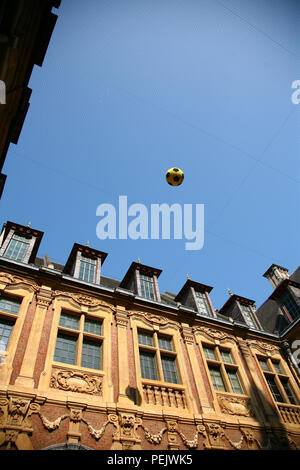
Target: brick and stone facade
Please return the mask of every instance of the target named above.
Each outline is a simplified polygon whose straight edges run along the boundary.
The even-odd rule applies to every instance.
[[[0,310],[0,321],[14,323],[6,350],[1,352],[0,371],[0,450],[12,449],[27,450],[74,448],[97,450],[149,450],[254,449],[300,449],[300,401],[298,366],[288,353],[283,343],[291,344],[300,333],[297,320],[281,333],[251,328],[244,322],[233,320],[223,308],[223,314],[201,315],[191,302],[187,306],[175,300],[176,295],[160,293],[159,301],[151,301],[122,286],[122,282],[102,277],[93,283],[79,281],[76,277],[64,274],[64,266],[37,258],[31,263],[6,259],[4,249],[0,261],[0,298],[19,300],[20,307],[17,315]],[[100,369],[96,369],[55,361],[54,357],[58,333],[61,329],[72,337],[75,333],[60,325],[62,311],[77,316],[80,326],[86,319],[101,320],[102,361]],[[163,351],[175,359],[179,379],[177,383],[163,382],[161,373],[158,380],[146,379],[141,372],[140,351],[147,347],[140,344],[139,335],[140,331],[158,337],[168,338],[172,343],[172,352]],[[272,376],[284,388],[288,382],[295,401],[286,398],[280,402],[276,401],[270,389],[267,378]],[[222,370],[226,391],[216,389],[210,372],[215,368]],[[230,371],[236,371],[243,393],[237,393],[229,379]],[[206,348],[215,351],[215,359],[207,359]],[[273,371],[266,372],[261,364],[264,360]],[[151,269],[142,265],[137,268],[151,274]],[[76,337],[87,334],[81,326]],[[209,296],[207,286],[198,284],[203,289]],[[231,359],[221,359],[224,352]],[[81,344],[78,338],[77,355]],[[2,236],[2,247],[6,240]],[[156,290],[159,283],[156,276]]]

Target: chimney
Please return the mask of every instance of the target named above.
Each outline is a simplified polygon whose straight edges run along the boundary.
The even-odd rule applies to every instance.
[[[281,266],[274,264],[273,263],[263,275],[263,277],[267,278],[271,284],[274,289],[284,280],[289,278],[288,269],[285,268]]]

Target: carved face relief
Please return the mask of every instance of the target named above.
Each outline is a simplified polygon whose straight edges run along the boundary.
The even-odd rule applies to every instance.
[[[133,432],[134,428],[135,421],[135,417],[132,415],[121,414],[119,417],[119,420],[120,426],[122,430],[122,434],[126,436],[131,436]]]
[[[75,422],[79,422],[81,420],[82,416],[82,411],[80,410],[76,410],[72,409],[71,412],[70,417],[71,421]]]
[[[9,407],[8,409],[10,418],[10,422],[14,422],[15,423],[20,421],[26,414],[29,404],[29,402],[25,400],[11,398],[9,403]]]

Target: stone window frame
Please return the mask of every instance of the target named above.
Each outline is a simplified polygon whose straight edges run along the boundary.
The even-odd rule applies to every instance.
[[[59,367],[63,369],[86,374],[94,374],[103,378],[102,387],[102,395],[101,400],[113,402],[113,391],[111,385],[112,364],[111,361],[111,334],[112,312],[108,307],[102,305],[92,306],[81,305],[72,299],[66,291],[65,297],[62,291],[59,296],[54,298],[53,305],[54,312],[44,368],[44,372],[42,373],[38,387],[41,388],[51,390],[50,385],[50,379],[53,368]],[[59,327],[60,314],[62,310],[71,313],[79,315],[84,315],[91,319],[102,320],[102,335],[103,339],[102,346],[102,369],[92,369],[76,365],[69,364],[53,361],[54,357],[57,335]]]
[[[138,342],[139,352],[139,359],[141,351],[151,354],[154,358],[155,364],[155,368],[157,379],[148,379],[141,376],[141,380],[158,380],[156,381],[167,383],[179,385],[181,384],[181,379],[178,368],[177,357],[178,353],[175,349],[174,344],[173,335],[171,336],[158,332],[155,330],[150,331],[145,329],[138,328],[137,331]],[[177,382],[169,382],[165,381],[165,374],[163,370],[163,361],[162,357],[169,357],[175,360],[177,380]],[[152,336],[153,345],[152,346],[144,344],[139,341],[139,333],[146,333]],[[172,350],[160,348],[162,347],[159,344],[159,339],[164,337],[170,339],[172,346]],[[141,372],[141,364],[139,362],[140,368]]]
[[[264,381],[266,387],[270,394],[272,401],[277,405],[283,405],[300,406],[300,399],[299,388],[293,377],[291,372],[284,359],[278,354],[271,355],[267,355],[262,353],[255,353],[255,359]],[[270,388],[266,378],[266,374],[267,375],[274,377],[275,383],[284,401],[280,402],[276,401]],[[296,404],[291,403],[287,395],[281,382],[280,377],[285,380],[287,379],[289,385],[295,398]],[[263,369],[260,360],[266,361],[268,368],[268,370]],[[281,373],[277,371],[274,367],[274,363],[280,364]]]
[[[200,344],[201,355],[205,365],[211,389],[219,394],[228,394],[236,396],[243,396],[247,395],[245,386],[241,372],[241,367],[238,362],[238,358],[234,352],[234,348],[226,346],[221,344],[217,344],[208,340],[203,339]],[[218,390],[214,387],[210,371],[210,366],[218,368],[220,371],[225,390]],[[232,386],[228,377],[228,370],[236,371],[242,392],[237,393],[233,391]],[[215,354],[216,359],[208,359],[205,354],[204,347],[207,347],[213,349]],[[222,357],[221,351],[229,352],[232,358],[232,362],[225,362]]]
[[[65,365],[78,368],[89,371],[96,372],[103,371],[103,344],[104,340],[103,329],[103,320],[100,318],[92,316],[83,312],[80,313],[64,309],[61,309],[59,319],[60,320],[62,314],[69,315],[73,317],[78,317],[78,328],[71,328],[61,325],[59,321],[57,329],[57,335],[56,339],[58,338],[59,334],[71,337],[76,339],[75,364],[70,363],[66,363],[55,360],[53,355],[53,364],[61,366]],[[100,368],[96,369],[87,367],[81,365],[82,361],[82,353],[84,340],[89,339],[96,343],[101,345],[101,361]],[[90,333],[85,330],[85,319],[94,320],[101,322],[101,335]]]
[[[242,361],[236,338],[229,333],[205,326],[201,326],[196,328],[195,329],[194,334],[199,354],[200,368],[204,367],[205,375],[204,380],[208,382],[208,386],[212,395],[214,408],[217,413],[222,413],[220,405],[220,400],[223,396],[224,399],[241,400],[246,401],[251,404],[251,391],[252,387],[246,372],[245,367]],[[210,347],[218,346],[224,349],[230,350],[231,354],[238,369],[239,377],[244,393],[240,394],[220,391],[214,389],[210,374],[202,347],[202,343]]]
[[[0,293],[5,297],[20,301],[20,307],[17,315],[1,311],[1,317],[14,321],[14,323],[6,351],[0,351],[0,372],[2,385],[8,385],[10,381],[10,377],[13,370],[12,366],[15,355],[16,354],[23,327],[29,306],[33,299],[35,292],[33,288],[28,284],[20,279],[20,282],[13,284],[9,284],[2,288],[0,286]]]
[[[180,342],[181,342],[179,325],[165,322],[161,323],[143,318],[143,316],[137,315],[133,315],[130,321],[130,325],[132,330],[134,355],[135,361],[135,372],[137,384],[137,388],[141,397],[141,406],[146,408],[150,406],[153,410],[153,405],[148,405],[145,400],[143,394],[143,385],[152,385],[156,387],[169,387],[183,391],[185,394],[187,410],[192,411],[192,404],[190,398],[188,374],[184,360],[182,348]],[[172,339],[174,351],[176,354],[176,360],[177,372],[179,380],[178,384],[171,383],[158,380],[142,379],[139,353],[138,330],[150,333],[156,332],[163,336],[171,337]],[[157,408],[168,410],[171,408],[156,405]]]

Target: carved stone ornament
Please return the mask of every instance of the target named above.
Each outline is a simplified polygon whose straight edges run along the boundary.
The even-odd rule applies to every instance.
[[[164,432],[168,429],[166,427],[162,428],[160,432],[156,434],[151,434],[149,430],[144,426],[142,424],[142,427],[144,431],[146,440],[150,443],[156,445],[160,444],[162,440]]]
[[[168,448],[171,450],[178,450],[179,448],[179,444],[177,441],[178,426],[176,420],[166,420],[167,428]]]
[[[39,415],[44,426],[48,431],[53,431],[59,428],[60,425],[62,420],[70,416],[67,415],[66,414],[60,417],[53,421],[48,420],[47,418],[40,413],[39,414]]]
[[[148,312],[138,311],[129,311],[127,312],[128,316],[136,316],[136,318],[140,318],[144,320],[148,323],[152,325],[155,324],[159,326],[165,326],[169,325],[178,327],[179,329],[179,323],[162,316],[153,314]]]
[[[37,284],[30,280],[4,272],[0,272],[0,283],[8,285],[15,285],[22,284],[27,286],[31,288],[31,289],[35,291],[39,291],[39,287]]]
[[[250,399],[235,397],[218,395],[218,401],[222,412],[226,414],[241,416],[250,417],[254,415],[254,412],[250,404]]]
[[[77,371],[66,370],[60,369],[54,369],[50,381],[50,387],[66,391],[84,393],[89,394],[102,395],[102,377],[95,375],[91,375]]]
[[[257,340],[252,340],[247,342],[249,343],[248,344],[260,350],[261,352],[266,353],[274,353],[278,352],[279,348],[279,347],[273,344],[272,344]]]
[[[193,327],[193,331],[202,333],[209,338],[211,338],[215,340],[223,340],[228,339],[234,342],[236,342],[235,338],[231,335],[223,331],[217,330],[216,329],[203,326],[199,326],[201,327]]]
[[[110,414],[108,417],[109,422],[115,426],[115,430],[113,434],[113,441],[118,441],[122,446],[123,450],[131,448],[137,444],[140,444],[141,440],[136,431],[138,427],[142,424],[142,420],[133,413],[125,412],[118,412],[118,415],[114,414]]]
[[[184,342],[190,344],[194,344],[194,337],[192,328],[184,327],[181,328],[182,335]]]
[[[220,448],[224,446],[222,439],[224,438],[225,434],[223,429],[219,424],[213,423],[207,423],[205,424],[207,435],[207,436],[209,443],[207,442],[204,443],[205,447],[209,448]]]
[[[0,398],[0,424],[1,430],[4,434],[0,446],[6,442],[8,446],[5,448],[10,448],[11,444],[15,444],[19,433],[32,433],[33,430],[30,418],[33,413],[38,413],[40,409],[40,405],[31,401],[30,399],[20,397],[10,396],[8,399],[3,397]]]
[[[198,446],[198,436],[199,432],[197,428],[194,438],[192,440],[188,440],[182,432],[178,431],[178,432],[181,437],[183,441],[183,442],[188,449],[196,449]]]
[[[61,291],[55,291],[52,295],[54,296],[52,297],[62,296],[70,298],[78,304],[81,305],[89,307],[96,307],[101,306],[110,309],[111,311],[115,311],[114,307],[108,303],[102,300],[95,297],[92,297],[87,295]]]
[[[104,433],[107,425],[109,422],[110,421],[106,421],[100,429],[95,429],[92,425],[88,423],[84,420],[81,420],[86,423],[88,427],[88,429],[92,437],[97,440],[100,440]]]
[[[77,423],[81,421],[82,417],[82,410],[75,409],[71,409],[70,416],[70,421]]]

